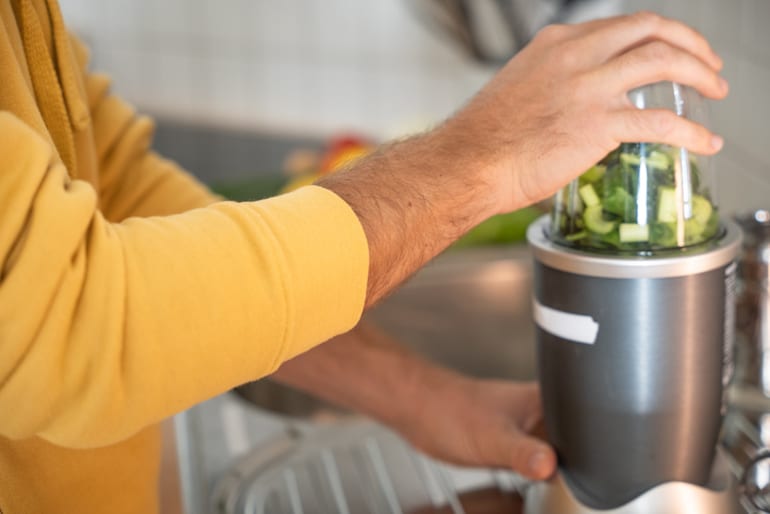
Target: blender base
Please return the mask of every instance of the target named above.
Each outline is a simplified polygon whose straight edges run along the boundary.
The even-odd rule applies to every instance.
[[[607,510],[593,509],[582,504],[572,493],[560,471],[551,480],[532,485],[527,489],[524,514],[686,514],[690,513],[705,514],[738,514],[744,512],[740,505],[735,483],[729,471],[725,458],[721,452],[717,452],[709,484],[705,487],[683,482],[669,482],[661,484],[645,492],[629,502],[616,508]]]

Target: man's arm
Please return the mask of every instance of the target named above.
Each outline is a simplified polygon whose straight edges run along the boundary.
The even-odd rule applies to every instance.
[[[628,88],[664,78],[695,86],[711,98],[725,95],[717,74],[719,63],[704,40],[680,24],[649,15],[546,30],[457,115],[428,134],[386,147],[351,170],[325,179],[321,188],[313,187],[263,202],[239,204],[225,202],[171,216],[110,222],[123,216],[105,216],[90,185],[71,178],[48,143],[11,113],[0,113],[0,154],[5,156],[0,191],[0,411],[15,413],[0,420],[0,434],[14,439],[37,435],[64,446],[107,445],[194,403],[276,369],[280,363],[355,325],[365,300],[369,306],[470,227],[491,214],[512,209],[552,193],[622,141],[660,141],[684,145],[697,152],[714,153],[709,132],[665,112],[637,112],[625,97]]]
[[[428,362],[402,346],[372,325],[361,324],[357,328],[283,364],[272,377],[278,381],[345,407],[368,415],[396,429],[413,444],[434,456],[463,465],[492,466],[513,469],[533,479],[545,479],[555,470],[556,456],[548,445],[530,434],[543,416],[536,384],[473,379]]]
[[[92,125],[91,129],[98,163],[98,191],[100,212],[110,221],[118,222],[130,217],[160,216],[179,213],[192,209],[206,206],[223,199],[211,192],[193,176],[183,170],[173,162],[162,158],[151,150],[154,124],[150,118],[138,114],[134,108],[112,92],[109,77],[88,71],[89,51],[76,37],[70,37],[86,93]]]
[[[579,25],[547,27],[457,114],[429,133],[386,146],[348,171],[335,174],[318,183],[340,195],[356,212],[368,239],[370,258],[367,306],[375,302],[474,225],[493,214],[510,211],[549,196],[623,142],[652,141],[687,147],[696,153],[712,154],[720,149],[722,140],[700,126],[664,110],[637,110],[626,97],[629,90],[655,81],[670,80],[695,87],[710,98],[723,98],[728,85],[717,75],[722,63],[702,37],[683,24],[649,13],[639,14]]]
[[[271,373],[284,361],[356,325],[363,306],[368,255],[364,234],[351,208],[330,191],[313,186],[271,200],[239,204],[228,201],[170,216],[127,219],[119,223],[108,222],[97,207],[97,195],[89,183],[71,179],[49,143],[11,113],[0,112],[0,155],[5,156],[0,179],[0,263],[0,411],[14,414],[0,418],[0,436],[16,439],[38,436],[65,447],[93,447],[117,442],[170,415],[249,380]]]

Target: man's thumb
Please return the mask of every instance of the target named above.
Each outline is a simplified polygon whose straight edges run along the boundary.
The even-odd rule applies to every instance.
[[[557,463],[556,455],[552,448],[539,439],[520,433],[519,432],[513,442],[510,455],[510,464],[513,470],[528,478],[536,480],[543,480],[548,478],[554,473]]]

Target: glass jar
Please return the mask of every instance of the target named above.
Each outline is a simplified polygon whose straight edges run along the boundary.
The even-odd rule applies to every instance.
[[[552,240],[566,246],[597,252],[648,255],[656,252],[689,247],[709,241],[719,232],[719,215],[714,199],[714,173],[710,159],[690,153],[687,149],[663,144],[641,142],[623,144],[557,193],[553,207],[550,234]],[[695,122],[706,125],[705,100],[694,89],[671,82],[658,82],[629,92],[629,99],[638,109],[668,109]]]

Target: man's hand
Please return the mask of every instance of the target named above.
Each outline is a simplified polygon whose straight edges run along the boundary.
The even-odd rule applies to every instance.
[[[423,392],[421,408],[411,422],[400,428],[403,435],[417,447],[430,454],[447,461],[463,465],[506,468],[514,470],[529,478],[539,480],[547,478],[555,471],[556,457],[550,446],[533,434],[540,436],[542,413],[539,390],[537,383],[520,383],[491,380],[477,380],[450,374]]]
[[[661,81],[672,81],[691,86],[709,98],[720,99],[727,95],[728,85],[718,74],[723,63],[702,36],[682,23],[648,12],[595,21],[579,25],[557,25],[546,27],[461,111],[441,128],[449,144],[478,155],[480,164],[492,170],[492,183],[497,184],[499,210],[506,211],[546,198],[623,142],[659,142],[688,148],[696,153],[713,154],[721,148],[722,140],[705,128],[678,116],[671,110],[640,110],[630,102],[626,92],[643,85]]]
[[[555,469],[556,461],[554,453],[546,443],[529,435],[541,419],[541,408],[538,390],[535,384],[475,380],[430,363],[405,349],[381,331],[369,325],[361,325],[349,333],[340,336],[284,364],[272,378],[347,408],[364,413],[394,428],[417,447],[438,458],[455,463],[476,466],[510,468],[532,479],[546,479]]]
[[[457,114],[431,132],[385,146],[347,170],[330,176],[317,183],[334,191],[352,207],[361,222],[369,244],[370,260],[367,305],[371,305],[476,224],[495,214],[510,211],[551,195],[623,142],[658,142],[687,147],[696,153],[713,154],[721,148],[722,140],[706,129],[665,110],[639,110],[628,101],[628,90],[665,79],[694,87],[707,97],[718,99],[727,95],[727,84],[719,75],[722,63],[702,36],[683,24],[648,12],[577,25],[547,27]]]

